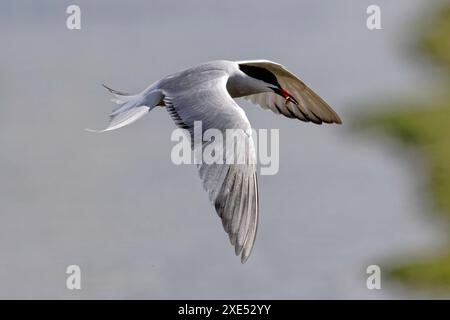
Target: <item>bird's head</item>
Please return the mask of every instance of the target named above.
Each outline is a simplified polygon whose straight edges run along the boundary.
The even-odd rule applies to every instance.
[[[266,91],[272,91],[281,96],[288,101],[298,105],[297,100],[284,88],[280,84],[275,74],[267,68],[262,65],[255,66],[251,64],[245,63],[239,63],[238,65],[240,70],[244,74],[249,78],[249,82],[263,92]]]

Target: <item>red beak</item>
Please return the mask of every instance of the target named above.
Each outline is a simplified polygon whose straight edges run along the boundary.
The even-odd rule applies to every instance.
[[[284,89],[280,87],[277,93],[285,98],[286,100],[291,102],[297,105],[298,105],[298,103],[294,97],[287,91]]]

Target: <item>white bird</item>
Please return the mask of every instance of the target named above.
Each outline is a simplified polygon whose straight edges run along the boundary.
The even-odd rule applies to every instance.
[[[255,104],[287,117],[318,124],[325,123],[334,123],[341,124],[340,118],[332,108],[297,77],[281,65],[267,60],[233,61],[220,60],[205,63],[166,77],[156,82],[138,94],[132,95],[117,91],[105,86],[114,96],[112,100],[120,105],[110,113],[110,122],[107,128],[98,132],[110,131],[127,125],[139,119],[157,106],[165,107],[177,126],[187,130],[193,135],[194,121],[202,121],[202,131],[213,128],[225,133],[225,129],[244,129],[242,138],[251,148],[236,148],[237,157],[245,160],[244,164],[203,164],[198,165],[200,176],[212,202],[235,249],[235,254],[240,255],[242,264],[246,262],[253,248],[257,230],[259,209],[258,204],[258,187],[256,169],[256,156],[249,122],[244,111],[232,98],[246,97]]]

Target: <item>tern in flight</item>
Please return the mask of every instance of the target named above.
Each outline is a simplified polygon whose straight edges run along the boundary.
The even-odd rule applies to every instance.
[[[328,123],[341,124],[341,120],[333,109],[297,77],[280,64],[265,60],[233,61],[220,60],[205,63],[166,77],[156,82],[138,94],[133,95],[117,91],[105,86],[115,97],[111,100],[120,105],[110,113],[110,122],[107,128],[98,132],[110,131],[128,125],[142,117],[157,106],[164,107],[172,118],[177,126],[187,130],[192,136],[194,131],[194,122],[201,121],[203,130],[214,129],[224,133],[228,129],[243,129],[241,138],[250,148],[233,148],[236,158],[244,159],[243,163],[236,164],[232,163],[212,164],[202,163],[198,165],[199,173],[211,201],[235,250],[235,254],[240,256],[242,264],[246,262],[253,248],[257,230],[259,210],[258,199],[258,187],[256,169],[256,154],[251,133],[251,127],[244,111],[232,98],[246,97],[252,102],[287,117],[317,124]],[[190,140],[192,149],[196,148],[194,140]],[[207,142],[200,140],[203,148]]]

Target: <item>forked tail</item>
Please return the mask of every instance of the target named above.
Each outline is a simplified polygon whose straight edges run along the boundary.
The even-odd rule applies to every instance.
[[[125,126],[134,122],[144,116],[152,109],[162,102],[163,97],[162,90],[149,88],[138,94],[133,95],[117,91],[108,87],[103,84],[103,86],[115,96],[110,100],[119,105],[110,113],[110,121],[107,127],[102,130],[85,129],[88,131],[95,132],[104,132],[114,130]]]

